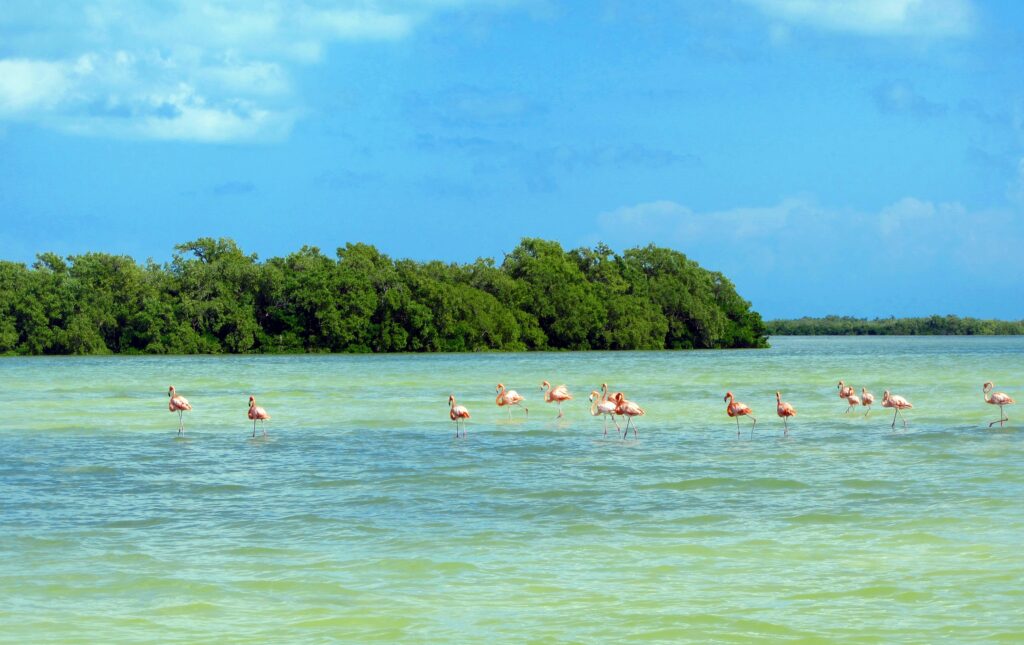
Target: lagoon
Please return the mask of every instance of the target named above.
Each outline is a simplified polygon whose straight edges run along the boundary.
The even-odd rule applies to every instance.
[[[982,401],[983,380],[1021,400],[1024,337],[778,337],[769,350],[671,352],[180,357],[49,357],[0,359],[0,641],[11,642],[524,642],[833,640],[875,642],[1024,640],[1024,407],[1010,406],[1008,427],[987,429],[999,409]],[[638,440],[602,437],[601,422],[588,415],[586,395],[605,381],[645,407]],[[880,395],[887,388],[913,401],[908,430],[890,431],[891,413],[878,405],[870,416],[847,414],[834,386],[839,378]],[[745,419],[740,440],[721,400],[727,389],[753,408],[759,420],[752,440]],[[568,384],[574,395],[561,422],[540,396],[541,380]],[[528,397],[529,417],[495,408],[493,386],[500,381]],[[456,440],[446,412],[449,392],[472,411],[466,439]],[[252,439],[246,412],[249,393],[270,412],[269,437]],[[181,439],[165,393],[171,383],[194,404]],[[773,409],[776,389],[799,410],[787,438]]]

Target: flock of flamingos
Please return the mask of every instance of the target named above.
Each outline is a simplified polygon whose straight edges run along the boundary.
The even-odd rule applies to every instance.
[[[607,436],[609,417],[625,441],[632,424],[635,439],[638,432],[633,418],[645,415],[644,409],[635,402],[627,400],[623,392],[609,393],[608,384],[602,384],[601,391],[594,390],[589,394],[591,416],[604,416],[604,435]],[[847,402],[846,414],[860,406],[866,407],[865,417],[869,415],[876,397],[865,388],[861,388],[861,395],[857,396],[854,388],[839,380],[837,387],[839,397]],[[1009,420],[1004,411],[1004,406],[1016,403],[1013,398],[1002,392],[993,392],[993,382],[985,382],[982,387],[985,402],[1000,407],[1000,418],[988,424],[990,428],[998,422],[1001,428]],[[736,400],[731,392],[727,392],[724,398],[727,416],[736,419],[737,437],[740,436],[739,417],[746,416],[751,418],[751,438],[757,422],[750,407]],[[498,407],[508,407],[510,419],[513,406],[520,407],[527,416],[530,410],[524,405],[524,396],[500,383],[496,387],[497,396],[495,401]],[[560,404],[573,398],[565,384],[553,387],[546,379],[541,386],[545,402],[558,404],[558,418],[564,416]],[[883,395],[881,406],[895,409],[891,428],[895,429],[897,416],[902,419],[906,429],[907,422],[901,411],[914,407],[907,399],[886,390]],[[457,404],[453,393],[449,398],[449,417],[456,425],[455,437],[466,437],[465,420],[470,419],[470,412],[465,406]],[[174,387],[169,386],[169,411],[179,413],[179,435],[184,433],[182,413],[193,409],[188,400],[177,394]],[[256,422],[259,421],[266,437],[265,421],[271,418],[265,409],[256,405],[255,396],[249,396],[248,419],[253,420],[253,438],[256,434]],[[788,418],[796,416],[798,411],[789,403],[781,400],[781,393],[776,391],[777,414],[784,422],[785,434],[788,434]],[[615,416],[627,418],[625,431],[620,426]]]

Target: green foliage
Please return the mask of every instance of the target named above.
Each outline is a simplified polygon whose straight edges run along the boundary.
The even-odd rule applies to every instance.
[[[203,238],[176,246],[171,263],[138,265],[129,257],[95,253],[65,257],[42,252],[32,267],[0,260],[0,354],[92,354],[115,353],[165,354],[283,352],[454,352],[494,350],[707,348],[767,346],[761,318],[722,275],[708,272],[679,252],[652,246],[630,250],[619,256],[603,245],[566,251],[556,242],[525,238],[499,265],[487,257],[466,265],[391,259],[372,246],[357,243],[338,248],[334,259],[313,246],[262,263],[228,239]]]
[[[893,318],[868,320],[850,317],[830,316],[822,318],[805,318],[789,320],[776,320],[766,323],[769,335],[1019,335],[1024,334],[1024,320],[1015,321],[986,320],[967,317],[963,318],[953,315],[942,316],[934,315],[929,317],[911,318]]]

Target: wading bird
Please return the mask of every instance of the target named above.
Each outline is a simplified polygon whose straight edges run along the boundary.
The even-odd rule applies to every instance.
[[[450,410],[449,414],[450,418],[456,425],[456,439],[459,435],[459,423],[461,419],[463,421],[462,436],[465,437],[465,430],[464,421],[470,418],[470,414],[467,408],[461,405],[457,405],[453,393],[449,398],[449,404]]]
[[[983,394],[986,403],[999,406],[1000,410],[1000,419],[989,424],[990,429],[995,423],[999,423],[1001,428],[1008,419],[1003,410],[1003,406],[1016,403],[1013,399],[1005,393],[999,392],[991,393],[994,386],[992,382],[987,382],[983,384]]]
[[[269,420],[271,417],[264,408],[257,406],[254,396],[249,396],[249,403],[248,418],[253,421],[253,437],[255,437],[256,431],[256,421],[259,420],[263,431],[263,436],[267,435],[265,428],[265,420]]]
[[[634,402],[626,400],[622,392],[615,393],[616,414],[627,417],[627,426],[623,433],[623,439],[627,437],[630,424],[632,423],[635,438],[637,437],[637,428],[636,424],[632,422],[632,418],[638,416],[643,416],[646,411]]]
[[[901,411],[905,409],[910,409],[914,406],[902,396],[895,395],[891,395],[889,391],[885,389],[883,396],[882,407],[895,408],[892,426],[894,430],[897,414],[903,419],[905,430],[907,426],[907,421],[903,416]]]
[[[564,384],[552,387],[549,382],[545,380],[542,384],[541,388],[544,393],[544,399],[546,403],[556,402],[558,405],[558,414],[556,418],[560,418],[564,415],[561,406],[562,402],[573,398]]]
[[[844,414],[848,413],[851,410],[862,404],[861,400],[858,396],[851,392],[846,398],[848,405],[848,407]]]
[[[837,386],[839,398],[846,399],[851,395],[854,394],[854,387],[845,385],[844,381],[840,380]]]
[[[168,397],[169,395],[169,403],[168,408],[170,412],[178,412],[179,418],[179,426],[178,433],[180,436],[184,432],[182,415],[183,411],[191,411],[192,407],[188,400],[184,397],[177,395],[174,386],[169,386]]]
[[[788,424],[787,420],[789,417],[793,417],[797,415],[797,411],[790,403],[782,401],[780,392],[776,391],[777,407],[777,413],[780,418],[783,418],[785,430],[784,434],[788,435]]]
[[[604,436],[607,436],[607,421],[610,416],[618,431],[622,431],[613,415],[616,413],[617,404],[600,395],[598,391],[591,391],[589,398],[591,404],[590,411],[593,416],[604,415]]]
[[[723,400],[728,402],[727,409],[728,416],[732,418],[736,418],[737,430],[737,437],[740,437],[739,422],[739,416],[750,416],[753,422],[751,428],[751,439],[756,425],[756,417],[753,416],[751,408],[744,404],[735,400],[731,391],[725,395]]]
[[[867,408],[865,415],[866,418],[871,411],[871,407],[873,403],[875,398],[873,394],[866,390],[866,388],[862,387],[861,404]]]
[[[496,385],[496,391],[498,395],[496,398],[496,404],[500,407],[508,406],[509,418],[511,418],[511,406],[516,405],[523,409],[528,417],[528,409],[522,403],[524,399],[516,390],[506,390],[504,385],[500,383]]]

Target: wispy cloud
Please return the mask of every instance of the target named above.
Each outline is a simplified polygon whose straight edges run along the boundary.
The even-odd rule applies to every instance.
[[[969,0],[743,0],[757,7],[769,17],[788,23],[826,30],[871,36],[963,37],[973,32],[974,10]]]
[[[436,14],[492,4],[482,0],[384,0],[377,2],[346,0],[333,3],[269,1],[257,5],[239,0],[216,0],[200,3],[177,0],[163,3],[102,0],[88,3],[58,2],[41,9],[33,3],[14,3],[0,15],[0,76],[0,122],[32,122],[75,134],[129,138],[207,142],[273,140],[287,136],[302,111],[300,98],[295,96],[290,73],[295,66],[319,63],[331,43],[350,41],[390,42],[406,38],[421,24]]]
[[[670,200],[652,201],[623,207],[598,215],[594,234],[583,242],[592,244],[600,240],[619,248],[651,243],[678,248],[706,266],[729,275],[756,306],[770,316],[856,312],[948,311],[982,292],[994,299],[1024,297],[1024,257],[1015,251],[1024,243],[1024,221],[1010,209],[974,211],[957,202],[943,203],[908,196],[875,211],[825,207],[809,196],[796,196],[768,206],[743,207],[714,211],[699,211]],[[790,303],[790,294],[815,294],[811,306],[804,295]],[[989,279],[995,269],[1001,277],[999,287]],[[1024,186],[1024,164],[1020,180]]]
[[[916,91],[908,81],[891,81],[877,86],[874,90],[873,95],[876,105],[881,112],[892,114],[906,114],[920,118],[924,118],[943,115],[947,112],[947,105],[932,101]]]

